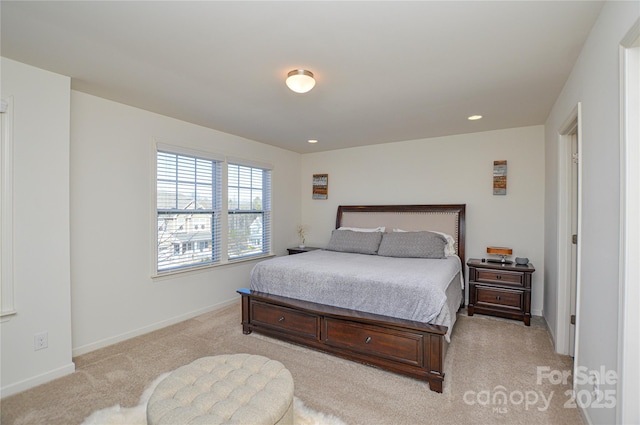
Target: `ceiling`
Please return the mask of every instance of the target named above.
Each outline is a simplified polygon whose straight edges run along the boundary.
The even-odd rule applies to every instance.
[[[1,1],[1,55],[71,77],[73,89],[296,152],[305,153],[374,144],[543,124],[571,70],[602,5],[600,1],[517,1],[509,2],[409,1],[319,1],[252,2],[244,1],[125,1],[19,2]],[[288,70],[305,67],[316,75],[317,86],[307,94],[295,94],[283,84]],[[479,121],[466,120],[473,113],[485,116]],[[318,144],[308,144],[307,139],[318,139]]]

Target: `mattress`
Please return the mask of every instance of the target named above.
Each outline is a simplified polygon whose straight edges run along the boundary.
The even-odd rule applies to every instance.
[[[274,258],[257,264],[251,272],[251,289],[260,292],[349,309],[449,327],[446,337],[448,341],[462,297],[461,260],[455,256],[443,259],[403,258],[316,250],[305,253]]]

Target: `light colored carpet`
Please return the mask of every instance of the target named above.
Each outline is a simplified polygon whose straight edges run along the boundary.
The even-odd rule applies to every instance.
[[[547,380],[538,383],[538,366],[561,371],[572,370],[572,358],[555,354],[545,326],[539,318],[532,320],[532,327],[525,327],[521,322],[478,315],[469,318],[464,311],[459,314],[445,362],[445,381],[442,395],[431,391],[426,383],[255,334],[242,335],[240,303],[219,310],[76,358],[77,371],[73,374],[2,400],[0,421],[3,425],[46,424],[78,425],[94,411],[118,404],[124,408],[136,406],[145,388],[158,376],[201,357],[222,354],[241,353],[258,354],[280,361],[292,372],[295,385],[295,395],[311,409],[336,416],[351,425],[402,424],[583,424],[576,408],[565,408],[570,383],[553,385]]]
[[[147,425],[146,408],[149,400],[154,390],[160,382],[166,378],[170,372],[162,374],[151,383],[144,391],[137,405],[129,408],[124,408],[119,405],[112,406],[95,412],[85,419],[81,425]],[[332,415],[326,415],[309,408],[298,398],[294,396],[294,425],[346,425],[343,421]]]

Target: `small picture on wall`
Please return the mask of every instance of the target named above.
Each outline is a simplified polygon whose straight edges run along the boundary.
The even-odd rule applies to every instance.
[[[312,199],[319,199],[326,200],[328,197],[328,174],[313,174],[312,195]]]
[[[507,183],[507,160],[501,160],[499,161],[494,161],[493,178],[493,195],[506,195]]]

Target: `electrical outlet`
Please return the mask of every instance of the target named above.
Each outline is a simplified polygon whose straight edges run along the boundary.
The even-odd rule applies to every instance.
[[[48,348],[48,332],[43,332],[34,335],[34,351],[36,351]]]

